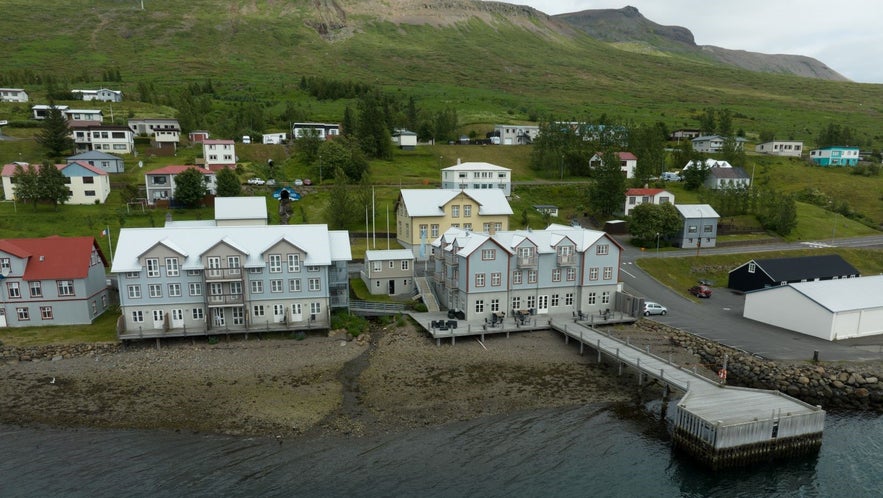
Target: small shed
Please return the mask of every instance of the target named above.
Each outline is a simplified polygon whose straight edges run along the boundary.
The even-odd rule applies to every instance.
[[[731,289],[744,292],[791,283],[859,277],[861,273],[837,254],[787,258],[753,259],[729,271],[728,286]]]
[[[397,129],[392,136],[393,141],[401,150],[415,150],[417,145],[417,133],[404,129]]]

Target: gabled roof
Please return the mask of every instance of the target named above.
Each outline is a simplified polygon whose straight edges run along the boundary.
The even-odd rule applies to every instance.
[[[748,179],[749,177],[747,173],[743,169],[738,167],[728,168],[719,168],[713,168],[709,170],[709,175],[714,178],[721,179]]]
[[[188,169],[195,169],[205,175],[210,175],[215,174],[211,170],[194,165],[170,165],[168,166],[147,172],[146,175],[177,175]]]
[[[707,218],[719,218],[718,214],[709,204],[676,204],[675,207],[684,219]]]
[[[107,172],[84,161],[74,161],[70,163],[52,165],[57,169],[70,176],[72,169],[68,169],[72,166],[78,166],[85,169],[90,172],[100,176],[108,176]],[[7,177],[11,177],[15,175],[16,166],[21,165],[26,170],[33,168],[39,171],[42,165],[38,164],[18,163],[11,163],[3,166],[0,176]],[[75,176],[92,176],[90,175],[72,175]]]
[[[88,277],[93,247],[97,251],[103,263],[107,265],[103,254],[93,237],[72,237],[51,236],[42,238],[8,239],[0,240],[0,250],[21,258],[28,258],[22,280],[29,281],[59,279],[79,279]]]
[[[410,260],[415,259],[415,255],[411,250],[405,249],[393,249],[391,250],[366,250],[365,255],[365,261],[376,261],[399,260]]]
[[[732,165],[726,161],[708,158],[704,162],[704,167],[714,169],[717,168],[732,168]],[[697,163],[691,160],[683,168],[683,170],[689,169],[697,165]],[[698,164],[702,164],[701,162]]]
[[[435,247],[442,247],[446,250],[450,250],[454,244],[459,248],[457,255],[467,256],[484,245],[487,241],[491,241],[509,253],[514,254],[517,248],[526,243],[537,248],[537,253],[555,253],[559,244],[565,240],[572,242],[577,252],[583,252],[597,242],[605,238],[618,247],[622,248],[616,241],[609,237],[605,232],[561,225],[553,224],[544,230],[529,230],[503,231],[497,232],[493,235],[472,232],[456,228],[451,228],[431,244]]]
[[[207,139],[202,142],[205,145],[232,145],[235,143],[234,140],[228,139]]]
[[[655,196],[661,193],[670,193],[664,189],[652,188],[631,188],[626,191],[625,196]]]
[[[262,220],[266,221],[268,217],[268,212],[265,197],[257,196],[250,196],[248,197],[215,197],[214,201],[215,213],[215,220],[240,220],[247,219]]]
[[[832,312],[838,312],[876,308],[883,308],[883,275],[876,275],[867,277],[792,283],[785,286],[777,286],[760,289],[750,292],[785,292],[793,290],[828,310]]]
[[[511,171],[511,169],[485,162],[463,162],[456,165],[445,168],[441,171],[496,171],[505,172]]]
[[[627,160],[636,161],[637,157],[633,153],[624,151],[622,152],[614,152],[614,154],[617,158],[621,160]],[[597,160],[602,160],[604,155],[600,152],[596,152],[592,157],[590,161],[593,162]]]
[[[90,150],[82,153],[67,157],[67,161],[88,160],[123,160],[120,157],[100,151],[96,150]]]
[[[140,271],[142,267],[137,259],[152,247],[161,242],[166,245],[174,245],[176,252],[187,255],[181,269],[203,269],[202,256],[210,249],[220,244],[225,244],[247,255],[242,264],[243,268],[261,267],[265,264],[262,259],[262,252],[283,238],[294,243],[306,253],[304,265],[328,265],[335,261],[348,261],[352,259],[348,231],[329,231],[326,225],[265,225],[243,226],[198,226],[187,225],[156,228],[125,228],[120,231],[111,272],[118,273]]]
[[[837,254],[813,256],[759,259],[749,261],[730,271],[731,273],[740,269],[753,262],[757,268],[765,273],[775,282],[795,282],[804,279],[810,279],[837,276],[861,275],[859,271]]]
[[[468,189],[456,190],[434,189],[401,189],[400,195],[409,216],[413,217],[444,216],[444,207],[456,197],[462,193],[475,201],[479,205],[478,214],[483,216],[494,215],[512,215],[513,213],[502,189]]]

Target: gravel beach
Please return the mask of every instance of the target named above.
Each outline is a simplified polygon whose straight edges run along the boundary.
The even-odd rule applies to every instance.
[[[115,353],[90,355],[47,361],[8,361],[0,364],[0,424],[177,430],[241,435],[290,436],[333,434],[356,436],[393,432],[414,427],[440,424],[527,409],[630,400],[635,393],[634,384],[618,378],[608,365],[597,365],[593,354],[580,355],[576,343],[565,344],[562,335],[551,331],[523,333],[489,338],[483,343],[471,337],[440,345],[409,323],[403,327],[391,325],[373,330],[367,337],[348,341],[343,334],[314,335],[302,340],[241,338],[212,345],[202,341],[165,342],[160,350],[151,342],[140,343]],[[687,365],[696,358],[669,345],[665,337],[655,337],[643,330],[618,328],[616,334],[628,334],[634,344],[652,344],[656,354],[675,354],[674,360]]]

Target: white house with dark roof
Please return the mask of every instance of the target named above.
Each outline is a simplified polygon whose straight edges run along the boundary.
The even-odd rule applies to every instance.
[[[66,177],[65,181],[71,195],[66,204],[89,205],[105,202],[111,190],[109,176],[104,170],[85,162],[69,162],[71,163],[53,165]],[[42,166],[38,164],[18,163],[11,163],[3,166],[2,173],[2,180],[5,199],[11,202],[15,197],[15,185],[13,181],[17,166],[21,165],[26,170],[32,168],[39,170]]]
[[[511,196],[511,169],[485,162],[462,162],[458,161],[456,165],[442,169],[441,184],[443,189],[455,190],[470,189],[501,189],[506,197]]]
[[[824,280],[792,283],[746,292],[743,317],[830,341],[879,335],[883,333],[883,274],[856,278]]]
[[[728,138],[718,135],[707,135],[694,138],[691,140],[693,149],[698,152],[711,153],[717,153],[722,152],[727,139]],[[745,138],[739,137],[733,138],[733,143],[736,150],[741,150],[747,141]]]
[[[502,231],[491,235],[451,228],[432,242],[434,267],[433,282],[440,304],[449,309],[463,311],[467,320],[504,316],[510,316],[514,313],[540,315],[549,313],[592,314],[615,309],[615,294],[622,289],[619,277],[621,246],[605,232],[554,224],[543,230]]]
[[[710,168],[704,183],[709,189],[716,190],[730,188],[749,188],[751,180],[748,174],[741,168],[736,167],[726,168],[718,168]]]
[[[465,230],[491,233],[509,229],[509,218],[513,212],[502,189],[471,189],[457,190],[435,189],[402,189],[395,206],[397,239],[402,246],[413,249],[420,256],[418,249],[422,248],[421,259],[428,255],[426,245],[450,228],[461,228]]]
[[[130,154],[135,151],[133,134],[129,128],[124,126],[109,126],[97,124],[89,124],[85,122],[77,122],[70,125],[72,137],[78,152],[85,152],[91,150],[96,150],[121,154]]]
[[[79,99],[85,101],[121,102],[123,99],[122,92],[118,90],[113,90],[105,88],[101,88],[96,90],[86,89],[77,89],[71,90],[72,94]]]
[[[765,142],[755,145],[755,152],[770,155],[790,157],[801,157],[804,146],[802,141],[790,140],[772,140],[774,141]]]
[[[361,272],[361,278],[372,295],[411,295],[416,289],[414,281],[415,273],[415,254],[409,249],[390,249],[388,250],[367,250],[365,254],[364,266]]]
[[[349,306],[348,262],[352,259],[348,231],[329,230],[327,225],[281,225],[219,226],[203,222],[199,224],[175,223],[159,228],[124,228],[120,231],[111,271],[118,279],[123,320],[118,332],[119,339],[129,339],[274,331],[291,331],[329,328],[331,321],[331,309]]]

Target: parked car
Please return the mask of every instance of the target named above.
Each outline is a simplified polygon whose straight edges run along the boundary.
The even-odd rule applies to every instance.
[[[271,186],[275,186],[276,184],[276,180],[274,179],[268,179],[266,182],[267,185]]]
[[[655,302],[646,301],[644,304],[644,308],[643,312],[644,316],[657,315],[667,315],[667,308]]]
[[[296,186],[302,186],[304,185],[304,181],[303,180],[298,178],[299,179],[295,179],[294,184]]]
[[[710,298],[712,294],[712,289],[706,285],[701,284],[691,287],[688,291],[689,293],[699,298]]]
[[[254,177],[247,180],[248,185],[249,184],[254,185],[264,185],[266,182],[262,179],[258,177]]]
[[[303,180],[303,185],[308,186],[312,185],[312,181],[308,178]]]
[[[681,177],[678,173],[672,172],[664,172],[661,178],[666,181],[681,181]]]

